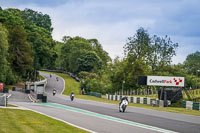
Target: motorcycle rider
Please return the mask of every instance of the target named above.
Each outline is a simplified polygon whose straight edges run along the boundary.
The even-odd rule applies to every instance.
[[[56,89],[54,87],[53,92],[53,97],[56,93]]]
[[[128,102],[128,98],[125,96],[123,96],[120,101],[120,105],[119,103],[120,106],[123,100],[127,100]]]
[[[74,95],[74,93],[73,91],[70,95],[71,102],[72,101],[73,101],[75,93]]]
[[[124,109],[124,111],[122,110],[122,107],[123,105],[121,105],[122,103],[125,100],[127,101],[127,105],[126,106],[128,105],[128,98],[126,96],[123,96],[120,101],[120,103],[119,103],[119,111],[122,112],[123,111],[123,112],[126,110]],[[125,108],[126,108],[126,107]]]

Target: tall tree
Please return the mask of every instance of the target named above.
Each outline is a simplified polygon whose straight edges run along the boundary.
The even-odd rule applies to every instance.
[[[150,53],[148,56],[149,63],[152,69],[153,74],[157,73],[155,72],[161,70],[162,71],[164,67],[165,67],[171,64],[173,55],[176,55],[176,50],[178,47],[178,43],[173,43],[169,37],[167,36],[166,36],[163,38],[159,37],[155,35],[154,35],[151,40],[151,47],[149,48],[151,52]]]
[[[107,65],[107,63],[111,61],[111,59],[106,51],[102,49],[104,48],[102,46],[97,39],[89,39],[88,41],[90,42],[93,48],[93,49],[100,58],[101,59],[103,68],[104,68],[104,70]]]
[[[79,58],[86,53],[90,51],[92,51],[92,46],[89,41],[83,38],[79,37],[73,37],[75,38],[68,39],[63,45],[61,49],[61,59],[62,59],[61,61],[64,69],[69,70],[67,71],[75,72],[73,73],[79,72],[77,63],[78,59]]]
[[[8,33],[5,27],[0,23],[0,68],[1,72],[0,77],[0,82],[3,83],[1,82],[5,83],[6,81],[7,74],[8,68],[8,63],[6,58],[8,55],[7,50],[8,52],[8,42],[7,35]]]
[[[101,69],[102,63],[101,59],[99,58],[95,52],[88,52],[84,54],[77,59],[77,64],[79,73],[81,71],[85,71],[89,72],[93,70],[95,72],[97,72],[99,68],[100,69]]]
[[[172,58],[175,54],[176,56],[176,50],[178,46],[178,44],[177,43],[173,43],[169,37],[167,36],[166,36],[163,38],[159,37],[155,35],[152,37],[151,38],[147,31],[142,28],[139,28],[134,36],[135,37],[130,37],[129,36],[128,41],[124,47],[124,52],[128,61],[128,62],[133,64],[136,60],[140,60],[141,62],[145,62],[145,65],[147,65],[151,67],[153,74],[155,74],[157,70],[158,71],[162,71],[162,67],[163,68],[166,66],[171,64]]]
[[[25,29],[26,28],[29,28],[30,25],[36,25],[38,27],[44,28],[47,32],[50,35],[53,30],[54,29],[50,26],[52,26],[50,16],[46,14],[41,14],[43,13],[39,12],[29,9],[26,9],[22,12],[21,17],[24,21],[26,25]]]
[[[55,42],[52,38],[52,36],[47,34],[45,29],[40,27],[34,26],[34,25],[29,27],[30,29],[31,30],[26,30],[27,34],[27,39],[30,43],[32,48],[34,59],[34,68],[37,69],[45,68],[52,69],[55,67],[55,61],[57,57],[57,55],[55,49]]]
[[[187,70],[188,74],[191,74],[196,75],[197,71],[199,71],[200,69],[200,52],[199,51],[195,51],[197,52],[188,55],[185,62],[184,63],[185,69]]]
[[[129,58],[129,61],[132,62],[136,60],[136,59],[140,59],[145,60],[147,57],[147,55],[149,51],[148,51],[150,47],[150,40],[151,40],[149,35],[147,31],[142,28],[139,28],[136,32],[136,33],[133,37],[129,37],[127,42],[124,47],[124,53],[127,58]]]
[[[31,48],[29,43],[27,42],[26,37],[26,33],[22,27],[18,26],[17,26],[9,32],[9,48],[8,53],[9,51],[9,55],[8,59],[11,64],[12,67],[15,72],[21,75],[21,74],[23,75],[24,74],[25,75],[28,70],[32,68],[33,60],[32,56],[31,55]]]

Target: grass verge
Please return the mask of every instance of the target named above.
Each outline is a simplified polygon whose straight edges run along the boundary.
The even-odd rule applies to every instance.
[[[44,80],[45,78],[41,75],[39,75],[40,79],[40,80]]]
[[[0,109],[0,119],[3,120],[0,125],[0,132],[3,133],[14,133],[12,132],[19,133],[43,133],[41,132],[49,133],[47,132],[55,133],[64,133],[62,132],[69,133],[84,133],[88,132],[69,125],[65,123],[48,117],[31,111],[18,110],[17,108],[16,110],[10,109]]]
[[[75,97],[78,98],[88,100],[96,101],[105,103],[109,103],[118,105],[119,103],[119,101],[117,101],[107,100],[104,95],[102,98],[100,98],[96,97],[87,95],[77,95],[80,94],[80,84],[81,83],[77,82],[66,74],[57,73],[47,72],[48,73],[56,74],[57,75],[62,77],[65,81],[65,91],[63,93],[64,95],[68,95],[72,92],[70,91],[74,91],[76,95]],[[129,103],[129,106],[131,106],[143,108],[156,110],[163,111],[178,113],[180,113],[184,114],[200,116],[200,111],[192,110],[187,109],[179,107],[168,107],[162,108],[158,107],[154,107],[144,104]],[[43,71],[41,72],[45,72],[47,71]],[[151,96],[154,97],[156,96]]]

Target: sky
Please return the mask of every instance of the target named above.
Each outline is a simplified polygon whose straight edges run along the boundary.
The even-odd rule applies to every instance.
[[[123,57],[123,47],[127,41],[127,38],[134,36],[138,28],[142,27],[147,30],[151,36],[156,35],[162,37],[168,35],[174,43],[178,43],[177,55],[172,58],[172,63],[174,64],[183,63],[188,55],[197,51],[200,51],[200,0],[0,0],[0,5],[3,9],[10,8],[17,8],[23,10],[27,8],[47,14],[51,17],[53,30],[53,38],[58,41],[60,41],[64,35],[73,37],[80,36],[89,39],[96,38],[102,45],[104,50],[106,50],[113,59],[117,56]]]

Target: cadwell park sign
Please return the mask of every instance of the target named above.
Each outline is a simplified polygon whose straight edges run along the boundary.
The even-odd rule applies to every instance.
[[[152,86],[173,86],[180,87],[184,87],[184,77],[176,77],[160,76],[147,76],[147,85]]]

